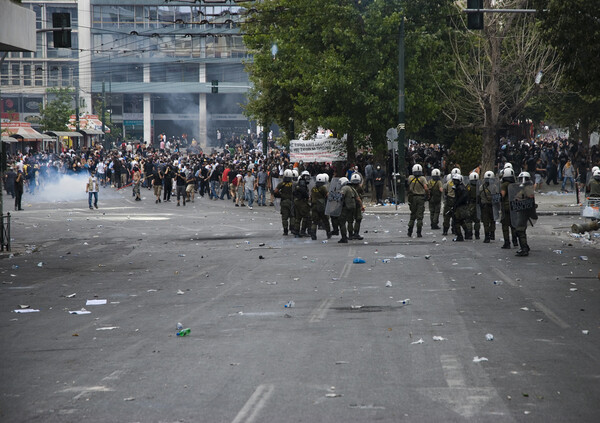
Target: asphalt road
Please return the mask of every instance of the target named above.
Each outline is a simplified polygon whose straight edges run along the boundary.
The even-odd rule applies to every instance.
[[[144,189],[144,202],[132,202],[129,191],[109,198],[101,192],[100,210],[88,210],[86,202],[27,204],[24,211],[13,215],[14,256],[0,258],[0,361],[0,421],[7,422],[481,422],[596,422],[600,413],[600,293],[598,250],[569,238],[564,232],[577,217],[546,216],[529,232],[532,251],[528,258],[514,257],[515,250],[500,250],[501,240],[488,245],[476,241],[457,244],[426,228],[423,239],[405,237],[407,215],[368,214],[363,221],[364,240],[340,246],[335,238],[324,244],[322,230],[317,241],[282,236],[279,216],[271,207],[235,208],[231,202],[200,199],[184,207],[155,203]],[[188,337],[176,337],[177,322],[192,330]],[[16,314],[22,304],[40,312]],[[107,300],[105,305],[86,305],[87,300]],[[75,315],[68,312],[84,308],[91,314]],[[365,264],[352,264],[355,257],[364,258]],[[294,308],[283,308],[288,301],[294,301]]]

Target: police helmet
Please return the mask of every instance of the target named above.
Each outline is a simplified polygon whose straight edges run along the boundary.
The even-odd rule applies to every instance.
[[[452,175],[452,180],[455,185],[462,183],[462,175],[460,173],[456,173]]]
[[[327,182],[326,174],[318,174],[316,177],[316,182],[319,183],[323,183],[323,184]]]
[[[451,175],[457,175],[455,174],[461,175],[461,172],[459,168],[456,167],[451,170]]]
[[[484,179],[493,179],[494,177],[494,173],[491,171],[486,171],[484,175]]]
[[[593,173],[593,175],[594,179],[599,180],[600,180],[600,169],[599,169],[597,170]]]
[[[415,164],[414,166],[413,164],[412,171],[413,175],[418,176],[422,175],[423,170],[421,165],[419,164]]]
[[[435,176],[440,177],[441,175],[441,173],[439,169],[435,168],[436,169],[433,169],[431,174],[432,176],[433,177],[437,177]]]
[[[479,178],[479,174],[476,172],[471,172],[469,176],[469,181],[472,182],[476,182]]]
[[[513,169],[513,167],[511,163],[510,162],[506,162],[504,166],[504,169],[509,169],[507,168]]]
[[[284,180],[289,181],[293,178],[293,174],[292,170],[288,169],[286,169],[285,171],[284,169],[283,176]]]
[[[600,169],[600,167],[596,166],[594,166],[591,170],[592,175],[595,175],[596,171],[599,171]]]
[[[531,177],[529,172],[524,171],[519,174],[518,178],[521,183],[524,183],[530,180]]]
[[[357,173],[353,173],[350,180],[352,184],[360,184],[362,180],[361,175]]]
[[[293,169],[292,172],[293,178],[296,179],[298,178],[298,171],[295,169]]]
[[[348,178],[344,177],[343,177],[339,179],[339,182],[342,187],[348,184],[349,182]]]
[[[507,179],[511,178],[514,179],[515,174],[513,169],[511,168],[506,168],[502,171],[502,175],[501,173],[503,179]]]

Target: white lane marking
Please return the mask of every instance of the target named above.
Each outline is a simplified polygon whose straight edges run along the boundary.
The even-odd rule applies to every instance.
[[[309,319],[309,323],[313,323],[318,322],[324,319],[326,315],[334,300],[332,299],[324,299],[319,305],[311,314]]]
[[[496,268],[493,268],[493,269],[505,282],[514,287],[517,287],[517,283],[511,278],[505,274],[505,273],[500,270]]]
[[[559,317],[547,307],[543,304],[539,302],[533,302],[534,309],[535,308],[541,310],[548,318],[556,324],[563,329],[567,329],[571,326]]]
[[[351,267],[349,263],[344,264],[344,265],[340,274],[340,279],[345,278],[347,278],[350,272]]]
[[[107,376],[102,379],[103,381],[108,380],[116,380],[120,379],[121,375],[122,375],[126,372],[123,370],[116,370]]]
[[[270,384],[263,384],[258,386],[252,395],[233,420],[232,423],[252,423],[256,418],[261,409],[263,408],[266,402],[271,395],[274,389],[274,385]]]
[[[440,358],[441,363],[445,378],[449,387],[466,387],[465,379],[462,366],[456,357],[451,355],[442,355]]]
[[[66,388],[58,392],[80,392],[72,399],[76,400],[89,393],[94,392],[109,392],[114,390],[105,386],[88,386],[86,387],[72,387]]]

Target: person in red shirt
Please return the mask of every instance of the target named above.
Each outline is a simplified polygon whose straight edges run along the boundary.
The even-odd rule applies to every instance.
[[[229,189],[229,174],[232,170],[230,165],[228,165],[224,170],[221,177],[221,187],[220,200],[224,200],[224,195],[226,194],[227,195],[227,199],[230,201],[231,197]]]

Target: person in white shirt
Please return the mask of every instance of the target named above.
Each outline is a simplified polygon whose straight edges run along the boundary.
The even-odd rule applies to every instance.
[[[92,203],[92,198],[94,198],[93,206],[97,209],[98,207],[98,194],[99,188],[98,179],[96,176],[95,171],[92,171],[86,185],[86,193],[88,193],[88,200],[89,208],[93,210]]]

